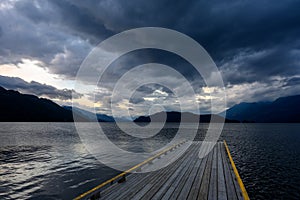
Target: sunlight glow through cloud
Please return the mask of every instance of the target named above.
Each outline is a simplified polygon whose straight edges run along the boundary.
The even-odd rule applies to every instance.
[[[24,58],[21,63],[15,64],[4,64],[0,65],[0,75],[12,77],[18,77],[28,82],[33,81],[39,82],[39,83],[51,85],[60,89],[64,89],[65,88],[69,89],[73,89],[74,81],[70,80],[63,79],[63,78],[56,74],[51,74],[46,67],[42,66],[44,64],[37,60],[26,59]]]

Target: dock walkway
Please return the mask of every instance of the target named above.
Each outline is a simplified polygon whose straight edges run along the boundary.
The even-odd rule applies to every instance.
[[[106,199],[110,200],[125,199],[135,200],[142,199],[177,199],[181,200],[188,199],[206,199],[213,200],[218,199],[227,200],[234,200],[249,199],[249,198],[232,159],[226,143],[222,142],[218,142],[210,153],[205,157],[201,159],[198,156],[201,142],[193,142],[190,146],[176,161],[162,169],[153,172],[145,173],[141,173],[123,174],[115,179],[111,179],[113,184],[107,187],[101,187],[110,184],[103,184],[81,195],[76,199]],[[172,159],[172,154],[180,152],[180,148],[184,148],[184,145],[179,145],[168,150],[154,159],[150,159],[149,163],[141,165],[141,167],[147,168],[155,167],[155,163],[168,159]]]

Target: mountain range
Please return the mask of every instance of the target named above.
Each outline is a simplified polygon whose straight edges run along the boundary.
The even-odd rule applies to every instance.
[[[295,95],[293,96],[281,97],[272,102],[258,102],[248,103],[242,102],[244,103],[237,104],[230,108],[226,111],[226,118],[243,122],[269,123],[300,123],[300,95]],[[219,114],[222,116],[225,116],[224,112]]]
[[[115,119],[113,117],[103,114],[96,114],[96,117],[94,113],[75,107],[69,106],[62,106],[64,109],[72,111],[77,114],[82,116],[90,121],[95,121],[96,118],[98,122],[115,122]]]
[[[94,113],[76,107],[66,106],[61,106],[48,99],[42,98],[32,95],[27,94],[23,94],[17,91],[11,90],[7,90],[0,86],[0,121],[5,122],[73,122],[73,113],[76,117],[76,120],[83,122],[95,121]],[[96,114],[96,118],[98,122],[113,122],[115,121],[113,117],[103,114]],[[117,118],[117,120],[121,121],[125,121],[125,119]]]
[[[73,113],[79,121],[94,121],[95,115],[91,112],[79,108],[67,106],[61,106],[48,99],[42,98],[32,95],[19,93],[18,91],[10,90],[0,87],[0,121],[13,122],[73,122]],[[296,96],[281,97],[272,102],[262,102],[244,103],[237,104],[226,110],[226,116],[224,112],[217,114],[219,115],[212,114],[200,115],[200,123],[201,122],[209,122],[212,116],[218,121],[233,122],[245,122],[268,123],[300,123],[300,108],[299,104],[300,100],[300,95],[294,95]],[[174,112],[162,112],[154,114],[150,116],[142,116],[138,117],[133,121],[138,122],[150,122],[151,120],[160,120],[164,113],[166,115],[166,122],[180,122],[181,117],[185,117],[185,122],[196,122],[199,118],[199,116],[195,114],[186,112],[181,113],[172,111]],[[95,118],[100,122],[129,121],[120,117],[115,119],[113,117],[103,114],[98,113]]]
[[[58,122],[73,122],[73,116],[72,112],[63,108],[50,100],[43,98],[39,98],[33,95],[23,94],[13,90],[7,90],[0,86],[0,121],[13,122],[53,122],[51,121]],[[85,121],[85,119],[79,116],[77,117],[83,121]]]
[[[229,123],[240,122],[236,120],[232,120],[224,119],[224,117],[217,115],[212,114],[200,115],[195,114],[187,112],[177,112],[173,111],[171,112],[162,112],[156,113],[152,115],[148,116],[141,116],[135,119],[134,122],[152,122],[150,121],[157,122],[164,121],[164,117],[166,117],[166,122],[187,122],[191,123],[192,122],[197,123],[195,122],[205,123],[209,123],[212,117],[214,117],[214,122],[224,122]]]

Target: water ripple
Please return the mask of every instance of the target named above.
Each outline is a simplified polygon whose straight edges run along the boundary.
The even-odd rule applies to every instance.
[[[1,123],[0,138],[0,199],[70,199],[119,173],[103,165],[87,152],[76,133],[74,125],[70,123]],[[226,124],[222,133],[220,140],[226,139],[235,162],[251,199],[300,199],[300,143],[299,124]],[[145,147],[141,149],[138,140],[126,138],[113,124],[106,124],[105,128],[111,133],[110,138],[121,148],[132,151],[151,151],[164,145],[173,138],[177,128],[177,124],[170,124],[163,130],[162,134],[144,143]],[[201,124],[195,140],[203,140],[209,125]],[[187,125],[186,130],[190,130]]]

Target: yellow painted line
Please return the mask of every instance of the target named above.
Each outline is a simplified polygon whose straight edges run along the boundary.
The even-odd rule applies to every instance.
[[[142,162],[127,170],[108,180],[95,187],[88,191],[80,195],[73,199],[75,200],[79,200],[86,197],[87,196],[103,187],[108,184],[118,179],[135,170],[153,160],[166,152],[170,150],[176,146],[185,142],[186,141],[182,141],[182,142],[175,144],[168,148],[160,152],[152,157],[149,158]]]
[[[237,169],[235,164],[232,158],[227,144],[225,140],[224,141],[225,149],[226,149],[228,156],[234,172],[237,179],[239,185],[242,192],[243,198],[246,200],[250,200],[250,199],[244,185],[240,176]]]

